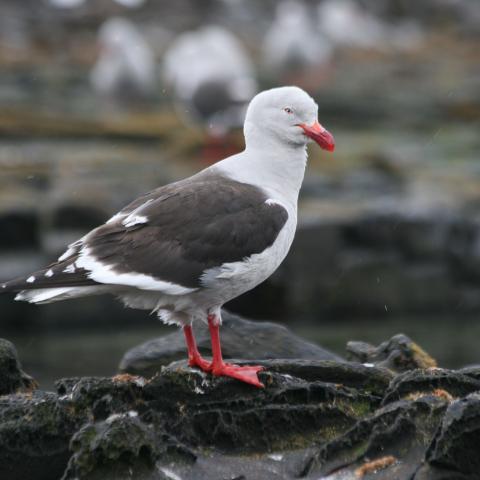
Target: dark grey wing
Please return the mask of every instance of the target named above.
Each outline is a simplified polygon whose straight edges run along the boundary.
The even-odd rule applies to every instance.
[[[23,290],[30,290],[34,289],[101,285],[103,283],[93,280],[90,276],[92,272],[81,267],[76,264],[82,250],[85,246],[85,238],[90,235],[95,237],[95,231],[104,230],[107,225],[112,224],[112,230],[116,228],[118,219],[124,219],[132,212],[141,207],[148,204],[153,201],[168,196],[176,184],[174,183],[154,190],[139,197],[125,207],[113,217],[104,225],[95,229],[80,239],[69,245],[64,254],[60,256],[58,260],[52,263],[43,269],[7,282],[0,284],[0,293],[17,292]],[[125,230],[123,226],[120,229]]]
[[[144,205],[128,211],[129,215],[97,228],[84,238],[84,245],[95,260],[110,267],[117,274],[136,272],[164,281],[190,288],[199,287],[201,275],[205,270],[230,262],[240,261],[256,253],[260,253],[273,244],[288,218],[287,210],[277,203],[267,202],[267,196],[256,187],[213,175],[207,175],[164,187],[145,200]]]
[[[287,210],[277,203],[267,202],[267,196],[256,187],[211,174],[204,174],[157,189],[137,199],[104,224],[71,245],[60,259],[43,270],[5,284],[4,291],[72,286],[84,286],[109,283],[104,274],[106,269],[113,283],[122,285],[122,274],[140,274],[162,282],[167,282],[187,288],[200,288],[200,278],[205,270],[227,263],[242,260],[256,253],[260,253],[273,244],[288,218]],[[126,285],[135,286],[135,279],[129,278]]]

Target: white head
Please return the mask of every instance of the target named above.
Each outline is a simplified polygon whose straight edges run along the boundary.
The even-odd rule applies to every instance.
[[[335,146],[334,137],[318,123],[318,107],[314,100],[304,91],[296,86],[275,88],[261,92],[253,98],[247,110],[244,128],[246,145],[267,143],[267,139],[293,146],[303,147],[312,139],[322,148],[329,151],[333,151]]]

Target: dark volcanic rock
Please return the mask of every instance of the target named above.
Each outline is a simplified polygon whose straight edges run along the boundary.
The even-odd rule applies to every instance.
[[[59,395],[64,396],[68,396],[77,407],[90,409],[96,420],[100,419],[104,419],[116,412],[128,409],[134,408],[142,396],[142,388],[145,383],[144,378],[129,376],[119,376],[111,378],[95,377],[73,378],[62,379],[54,383]]]
[[[150,379],[124,374],[111,378],[90,377],[61,379],[56,383],[57,393],[35,392],[0,395],[0,479],[18,480],[62,478],[66,480],[173,480],[243,479],[248,480],[339,479],[472,480],[477,478],[480,465],[477,451],[480,440],[480,384],[478,367],[466,368],[459,372],[434,368],[409,370],[398,375],[392,369],[345,361],[294,359],[257,360],[265,368],[259,375],[266,388],[258,389],[230,378],[213,376],[187,366],[186,360],[171,363]],[[406,337],[400,335],[376,348],[363,345],[354,349],[361,358],[403,368],[419,365],[424,358]],[[248,364],[248,359],[233,362]]]
[[[278,358],[291,359],[330,360],[341,361],[341,357],[321,347],[306,341],[295,335],[285,327],[274,323],[266,322],[253,322],[227,312],[222,311],[223,323],[221,333],[224,358],[265,359]],[[186,352],[185,341],[180,330],[171,334],[148,341],[128,351],[123,358],[119,366],[120,371],[138,375],[151,376],[158,372],[161,366],[167,365],[173,361],[186,358]],[[211,355],[210,338],[206,327],[200,326],[195,333],[200,352],[205,355]]]
[[[88,418],[85,410],[79,409],[67,399],[61,399],[55,393],[35,391],[27,394],[6,395],[0,398],[0,478],[11,480],[46,480],[57,479],[62,476],[71,453],[68,448],[68,444],[72,436]]]
[[[479,453],[480,437],[480,393],[473,393],[462,399],[452,402],[446,412],[439,431],[431,447],[428,451],[426,457],[431,465],[445,468],[452,471],[478,477],[480,470],[480,457]]]
[[[455,371],[437,368],[425,370],[417,369],[400,374],[393,379],[384,397],[383,403],[387,403],[408,397],[412,398],[416,396],[428,394],[435,394],[453,397],[462,397],[476,391],[480,391],[480,381]]]
[[[399,372],[420,368],[429,368],[437,366],[436,361],[431,357],[419,346],[404,334],[399,334],[394,336],[389,340],[380,344],[377,348],[365,342],[351,341],[347,343],[347,350],[350,355],[351,359],[364,363],[371,363],[377,366],[388,368],[394,371]]]
[[[0,338],[0,395],[3,395],[15,392],[19,390],[32,390],[37,386],[34,380],[22,370],[18,355],[14,345],[7,340]]]
[[[382,396],[393,378],[393,374],[389,371],[383,368],[374,368],[357,363],[339,362],[326,360],[322,361],[300,360],[293,362],[289,360],[269,360],[267,361],[258,361],[257,363],[266,367],[269,372],[275,372],[300,378],[306,381],[315,381],[319,380],[362,390],[375,395]],[[246,361],[234,361],[237,363],[249,363]]]
[[[473,378],[480,381],[480,366],[478,365],[471,365],[458,370],[458,372],[462,374]]]
[[[321,476],[327,475],[335,471],[340,473],[342,468],[354,473],[370,460],[390,457],[395,460],[388,464],[376,478],[395,479],[409,479],[415,472],[422,461],[425,452],[447,406],[446,401],[433,396],[422,398],[416,401],[400,401],[377,410],[375,414],[366,419],[361,420],[349,431],[324,445],[308,460],[300,473],[300,477]]]
[[[135,471],[135,478],[140,478],[149,474],[153,470],[157,456],[156,438],[151,425],[146,425],[139,420],[135,411],[131,411],[123,414],[115,414],[109,417],[105,421],[85,425],[74,436],[70,444],[70,449],[74,452],[64,476],[63,480],[83,478],[96,479],[113,478],[118,479],[131,477],[130,471]]]
[[[70,460],[64,479],[129,478],[169,478],[169,472],[180,472],[185,479],[235,478],[249,471],[254,473],[250,478],[273,478],[257,473],[271,471],[273,465],[280,471],[291,470],[277,478],[292,478],[291,460],[287,454],[277,453],[284,459],[281,463],[268,457],[276,452],[303,451],[316,442],[322,443],[343,433],[377,408],[392,376],[387,370],[330,361],[264,360],[265,371],[260,374],[266,388],[260,390],[232,379],[207,375],[180,362],[172,365],[150,380],[125,374],[112,378],[80,378],[64,379],[57,382],[58,394],[36,392],[34,397],[12,395],[3,397],[2,414],[12,416],[17,421],[7,422],[0,432],[0,445],[5,446],[0,453],[0,464],[8,467],[6,478],[48,478],[52,471],[58,479]],[[247,454],[258,458],[252,463],[238,460]],[[44,457],[51,460],[51,467],[39,460]],[[223,453],[220,461],[213,452]],[[14,441],[21,442],[21,449]]]
[[[296,447],[304,447],[313,440],[322,441],[348,428],[377,405],[381,398],[379,394],[380,385],[386,386],[386,377],[383,371],[375,369],[371,370],[372,385],[377,394],[373,394],[367,389],[361,392],[351,385],[368,384],[367,375],[362,366],[328,362],[312,362],[310,369],[307,361],[300,365],[295,361],[261,361],[257,363],[265,366],[265,371],[260,374],[260,379],[267,387],[263,390],[255,390],[246,385],[227,378],[216,378],[186,366],[184,362],[173,364],[144,386],[145,397],[153,410],[167,412],[165,419],[167,430],[187,444],[216,447],[224,452],[269,452]],[[335,364],[338,368],[338,377],[334,375]],[[321,372],[327,373],[329,378],[322,378]],[[227,387],[230,393],[225,396]],[[169,391],[168,398],[164,393]]]

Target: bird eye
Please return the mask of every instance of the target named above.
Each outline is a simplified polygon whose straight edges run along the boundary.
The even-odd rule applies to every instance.
[[[288,114],[292,114],[293,112],[293,111],[290,107],[286,107],[282,110]]]

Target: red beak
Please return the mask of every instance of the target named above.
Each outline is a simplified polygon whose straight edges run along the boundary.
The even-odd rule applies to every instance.
[[[312,125],[300,124],[299,125],[304,131],[305,135],[311,138],[323,149],[328,151],[333,152],[335,148],[335,141],[333,135],[329,132],[316,121]]]

